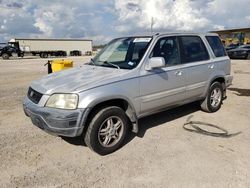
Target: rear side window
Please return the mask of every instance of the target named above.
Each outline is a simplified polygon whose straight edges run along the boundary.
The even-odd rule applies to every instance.
[[[226,53],[222,43],[219,37],[217,36],[206,36],[206,38],[211,47],[213,51],[215,56],[217,57],[221,57],[226,56]]]
[[[181,55],[182,63],[189,63],[194,62],[207,60],[209,59],[209,55],[205,46],[203,42],[200,37],[196,36],[183,36],[179,37],[180,41]]]

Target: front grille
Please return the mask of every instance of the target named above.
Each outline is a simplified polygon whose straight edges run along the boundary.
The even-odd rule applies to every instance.
[[[41,98],[42,98],[42,94],[36,91],[30,87],[28,91],[28,94],[27,95],[30,100],[36,104],[38,104]]]

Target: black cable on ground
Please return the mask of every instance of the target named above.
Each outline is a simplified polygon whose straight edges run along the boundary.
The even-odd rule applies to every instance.
[[[186,122],[183,126],[184,129],[190,132],[193,132],[201,134],[210,136],[217,137],[229,138],[235,136],[239,134],[241,134],[241,132],[240,132],[229,134],[227,130],[216,125],[211,124],[209,123],[198,121],[190,121],[190,119],[194,116],[192,115],[188,117]],[[204,125],[206,126],[215,128],[221,131],[220,133],[212,132],[205,130],[199,127],[198,125]],[[192,127],[193,128],[189,128],[188,125]]]

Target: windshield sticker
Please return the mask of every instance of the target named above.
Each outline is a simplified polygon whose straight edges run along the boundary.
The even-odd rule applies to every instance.
[[[128,62],[128,65],[133,66],[134,66],[134,62],[130,62],[132,61]]]
[[[151,40],[151,38],[135,38],[133,42],[135,43],[138,42],[150,42]]]

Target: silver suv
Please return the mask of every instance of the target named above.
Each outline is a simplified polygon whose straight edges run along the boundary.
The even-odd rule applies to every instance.
[[[202,109],[207,112],[215,112],[220,109],[222,102],[226,97],[226,89],[232,82],[230,61],[218,36],[211,34],[158,34],[151,36],[134,36],[114,39],[88,63],[79,68],[75,68],[46,76],[32,83],[24,100],[23,105],[25,114],[30,117],[34,125],[52,134],[70,137],[82,136],[89,148],[102,155],[108,154],[118,149],[122,144],[127,134],[131,130],[136,133],[138,132],[138,119],[167,109],[195,101],[200,101]]]

